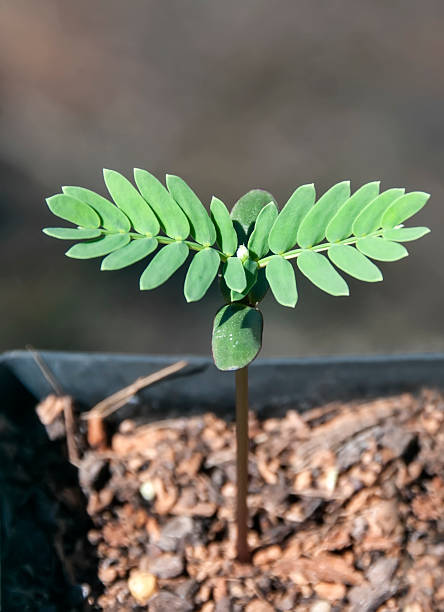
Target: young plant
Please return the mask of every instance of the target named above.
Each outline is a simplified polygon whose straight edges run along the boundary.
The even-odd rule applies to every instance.
[[[155,253],[140,277],[140,290],[154,289],[169,279],[186,261],[190,253],[194,252],[185,278],[184,292],[187,302],[200,300],[218,275],[225,303],[216,313],[213,325],[212,346],[214,361],[219,370],[236,370],[237,498],[237,554],[240,561],[249,560],[247,537],[248,421],[248,367],[261,349],[263,321],[258,305],[269,289],[282,306],[295,307],[298,298],[295,272],[291,262],[295,259],[298,270],[320,289],[334,296],[349,295],[348,285],[338,270],[362,281],[375,282],[382,280],[382,273],[372,260],[384,262],[400,260],[409,253],[401,243],[416,240],[430,231],[424,227],[404,227],[404,222],[421,209],[430,196],[420,191],[407,193],[401,188],[392,188],[380,193],[379,182],[366,183],[351,195],[349,181],[343,181],[330,188],[316,201],[314,184],[306,184],[297,188],[280,212],[273,196],[266,191],[254,189],[240,198],[230,212],[220,198],[212,197],[209,214],[193,190],[179,177],[167,174],[166,187],[147,171],[135,168],[134,176],[136,187],[117,171],[104,170],[105,183],[113,202],[83,187],[62,187],[63,192],[46,199],[52,213],[76,226],[43,229],[46,234],[55,238],[79,241],[66,252],[67,256],[80,259],[102,257],[101,270],[122,269]]]

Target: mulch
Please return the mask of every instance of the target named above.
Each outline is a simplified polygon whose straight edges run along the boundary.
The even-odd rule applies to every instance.
[[[87,450],[80,461],[77,482],[46,488],[45,493],[57,506],[52,515],[65,527],[53,527],[59,538],[56,556],[83,597],[85,609],[112,611],[188,612],[196,609],[204,612],[333,611],[368,612],[377,611],[434,612],[444,610],[444,396],[436,390],[423,390],[417,393],[319,406],[301,414],[290,409],[283,418],[258,419],[250,414],[249,496],[251,564],[241,564],[235,560],[235,441],[234,424],[209,414],[139,425],[126,419],[112,435],[108,450]],[[71,534],[77,516],[76,535]],[[17,585],[8,574],[7,583]]]

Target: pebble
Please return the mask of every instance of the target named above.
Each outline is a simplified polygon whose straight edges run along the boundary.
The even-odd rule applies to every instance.
[[[150,601],[149,608],[150,612],[190,612],[194,609],[189,603],[177,596],[167,591],[162,591]]]
[[[370,567],[366,573],[366,576],[372,585],[379,585],[385,581],[390,580],[394,574],[398,566],[399,562],[398,558],[390,557],[383,557],[377,561]]]
[[[157,580],[155,576],[148,572],[141,571],[136,569],[131,571],[128,581],[128,587],[131,594],[137,602],[142,605],[145,605],[150,597],[154,594],[157,584]]]
[[[155,489],[153,483],[150,481],[145,481],[147,482],[143,482],[139,488],[139,492],[142,497],[144,500],[149,502],[153,501],[156,495]]]
[[[112,566],[107,566],[109,567],[103,567],[99,568],[98,575],[98,576],[100,580],[103,584],[108,584],[108,585],[113,582],[114,582],[117,577],[117,572],[116,568]]]
[[[177,577],[182,574],[184,567],[183,558],[176,555],[172,556],[164,555],[153,560],[150,564],[150,572],[161,579],[169,579]]]
[[[330,603],[326,601],[321,600],[316,602],[310,607],[310,612],[330,612],[331,608],[331,607]]]
[[[199,584],[196,580],[192,579],[187,579],[182,582],[178,583],[177,584],[174,589],[175,594],[181,598],[187,600],[191,600],[199,589]]]
[[[177,550],[183,542],[184,543],[193,535],[195,528],[194,522],[191,517],[181,516],[172,519],[168,521],[161,531],[158,542],[156,543],[158,547],[167,552],[171,552]]]
[[[408,605],[404,607],[402,612],[423,612],[423,608],[419,604],[415,602],[416,603],[408,604]]]
[[[136,425],[134,421],[129,419],[124,419],[120,424],[119,429],[120,433],[124,434],[128,434],[134,432]]]
[[[325,600],[332,601],[342,600],[345,596],[346,592],[346,586],[341,583],[320,582],[313,587],[318,596]]]

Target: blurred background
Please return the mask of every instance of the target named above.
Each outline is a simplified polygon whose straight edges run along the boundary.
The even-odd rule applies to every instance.
[[[138,279],[144,263],[120,272],[99,273],[100,260],[76,261],[62,255],[70,244],[43,236],[40,228],[57,224],[45,206],[44,197],[60,191],[60,185],[82,185],[106,194],[101,173],[103,167],[115,168],[130,177],[132,167],[145,167],[162,179],[166,171],[184,177],[207,204],[214,193],[231,207],[238,197],[255,186],[271,190],[282,206],[297,185],[314,181],[319,194],[339,180],[350,179],[354,188],[370,180],[381,179],[383,188],[398,186],[431,192],[430,202],[413,223],[433,227],[433,233],[408,247],[413,257],[382,266],[385,282],[373,285],[350,280],[350,298],[331,298],[298,276],[300,299],[295,310],[281,308],[270,295],[264,301],[265,330],[263,356],[294,356],[354,353],[385,353],[444,350],[443,315],[444,297],[441,230],[444,218],[444,3],[438,0],[372,1],[338,0],[334,2],[247,0],[170,0],[166,3],[152,0],[2,0],[0,14],[0,350],[22,348],[28,343],[42,349],[209,354],[212,317],[222,303],[216,285],[203,302],[187,305],[182,293],[183,273],[177,273],[164,287],[151,292],[138,292]]]

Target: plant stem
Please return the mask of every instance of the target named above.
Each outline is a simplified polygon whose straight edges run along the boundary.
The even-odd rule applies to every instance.
[[[236,412],[237,466],[237,503],[236,512],[237,534],[237,559],[241,562],[246,563],[250,561],[250,553],[247,541],[248,517],[247,501],[248,483],[248,452],[249,448],[248,427],[248,366],[240,369],[235,372],[236,379]]]

